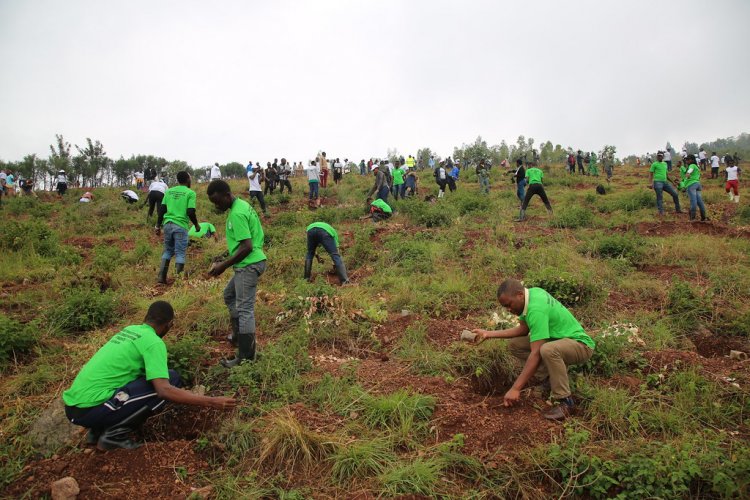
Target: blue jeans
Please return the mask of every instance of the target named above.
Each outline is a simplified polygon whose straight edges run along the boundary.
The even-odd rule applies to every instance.
[[[268,263],[264,260],[241,268],[234,268],[234,275],[228,283],[223,292],[225,305],[226,305],[232,318],[239,318],[239,335],[251,335],[254,343],[256,327],[254,309],[256,297],[257,286],[259,278],[265,271]]]
[[[156,411],[165,405],[166,401],[158,397],[152,383],[144,378],[139,378],[116,390],[110,399],[98,406],[93,407],[80,417],[76,415],[81,409],[66,406],[66,414],[71,423],[88,428],[102,430],[115,426],[144,406],[148,406],[152,411]],[[180,388],[182,384],[179,374],[173,370],[169,370],[169,384]]]
[[[517,196],[519,200],[519,201],[523,202],[523,201],[525,197],[525,192],[526,180],[525,178],[518,182],[517,183]]]
[[[317,199],[319,196],[319,182],[309,182],[309,198],[310,200]]]
[[[163,228],[164,236],[164,250],[162,256],[162,260],[170,260],[174,255],[176,264],[185,264],[186,251],[188,246],[188,230],[169,221]]]
[[[661,181],[653,181],[653,188],[656,194],[656,200],[658,212],[662,215],[664,213],[663,202],[663,195],[662,191],[665,191],[672,196],[675,205],[675,209],[678,213],[681,209],[680,206],[679,197],[677,192],[672,185],[667,182]]]
[[[312,228],[307,233],[307,249],[306,260],[311,260],[314,258],[317,247],[321,245],[331,257],[334,263],[337,267],[342,266],[343,262],[339,253],[334,239],[328,232],[320,228]]]
[[[489,188],[490,186],[488,177],[484,177],[480,176],[479,178],[480,190],[483,193],[489,193]]]
[[[701,219],[706,219],[706,211],[704,203],[702,199],[702,185],[698,182],[691,185],[687,189],[687,193],[690,201],[690,205],[689,214],[691,219],[694,219],[696,215],[696,207],[700,209]]]

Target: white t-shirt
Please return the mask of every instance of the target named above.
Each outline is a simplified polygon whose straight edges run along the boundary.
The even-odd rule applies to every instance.
[[[121,193],[122,194],[134,200],[138,201],[139,199],[138,195],[133,191],[131,190],[126,190]]]
[[[719,166],[720,160],[718,156],[714,155],[712,155],[710,159],[712,168],[717,168],[718,170]]]
[[[221,174],[220,169],[218,166],[214,165],[211,169],[210,178],[212,180],[221,178]]]
[[[739,180],[738,179],[738,167],[736,166],[732,166],[730,167],[726,167],[727,177],[727,181]]]
[[[79,199],[80,204],[81,203],[89,203],[91,200],[87,197],[83,197]]]
[[[58,174],[57,178],[57,182],[60,183],[67,183],[67,178],[65,174]]]
[[[262,191],[260,183],[261,174],[260,171],[253,171],[247,174],[249,182],[249,191]],[[256,174],[252,178],[250,176]]]
[[[138,171],[134,173],[134,177],[137,179],[142,179],[144,178],[144,174],[142,171]]]
[[[671,158],[671,154],[667,149],[664,153],[664,161],[671,161],[672,157]]]
[[[446,172],[445,168],[441,167],[440,167],[438,171],[438,178],[441,180],[445,180],[446,178]]]
[[[168,188],[167,184],[161,181],[154,181],[150,184],[149,189],[149,191],[157,191],[163,193],[165,193]]]
[[[704,160],[706,159],[706,155],[705,151],[699,151],[699,160]]]

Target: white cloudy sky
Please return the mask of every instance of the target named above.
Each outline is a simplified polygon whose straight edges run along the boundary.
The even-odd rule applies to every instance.
[[[186,160],[194,166],[286,156],[291,161],[307,159],[322,149],[330,155],[357,159],[384,155],[389,147],[407,155],[426,145],[442,155],[481,134],[491,145],[523,135],[588,150],[615,143],[620,154],[653,151],[669,140],[676,144],[730,136],[749,130],[750,106],[747,21],[750,17],[750,0],[510,1],[380,0],[250,1],[46,1],[0,0],[0,158],[14,161],[31,152],[45,156],[56,132],[81,145],[87,136],[102,141],[110,157],[142,153]]]

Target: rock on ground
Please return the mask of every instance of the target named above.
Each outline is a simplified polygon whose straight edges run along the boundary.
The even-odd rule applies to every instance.
[[[51,488],[51,496],[53,500],[75,500],[80,491],[79,486],[76,480],[72,477],[68,476],[52,483]]]
[[[81,428],[70,423],[65,415],[63,403],[61,399],[56,399],[46,408],[38,419],[34,423],[31,430],[32,439],[36,450],[41,453],[47,455],[51,454],[58,450],[61,446],[77,442],[80,438]]]

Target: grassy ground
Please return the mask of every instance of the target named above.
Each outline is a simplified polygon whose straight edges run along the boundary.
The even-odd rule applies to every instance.
[[[745,497],[750,494],[749,363],[726,357],[731,349],[750,350],[750,208],[728,202],[718,181],[703,181],[711,223],[691,225],[684,214],[656,218],[653,192],[645,188],[647,176],[628,166],[618,170],[606,196],[594,193],[599,179],[567,175],[554,165],[544,178],[556,214],[549,218],[539,200],[532,200],[527,223],[512,223],[518,211],[513,186],[495,170],[490,196],[481,195],[472,172],[460,181],[458,191],[433,204],[420,200],[436,188],[429,173],[423,173],[420,199],[394,202],[396,216],[381,225],[359,220],[372,179],[349,174],[340,185],[321,190],[324,205],[316,211],[307,210],[302,179],[294,179],[294,195],[269,197],[271,215],[263,220],[269,268],[260,281],[256,313],[262,359],[229,372],[215,365],[232,351],[223,340],[230,329],[221,293],[228,276],[210,280],[204,274],[213,259],[225,251],[225,242],[201,241],[188,249],[188,276],[162,287],[155,284],[161,246],[143,210],[124,204],[115,190],[99,189],[92,204],[78,204],[76,189],[61,200],[50,194],[9,200],[3,209],[0,321],[0,487],[12,496],[45,494],[51,481],[70,474],[81,483],[83,497],[185,496],[206,485],[220,498],[316,498],[414,495],[475,498],[494,497]],[[237,394],[243,403],[234,415],[174,406],[143,429],[148,444],[139,450],[98,453],[80,443],[40,457],[29,432],[36,417],[68,387],[81,365],[120,327],[140,322],[149,303],[157,298],[171,301],[177,312],[176,326],[167,338],[171,366],[210,394]],[[502,408],[502,395],[516,371],[501,340],[476,347],[458,342],[461,329],[513,323],[494,300],[497,284],[507,276],[543,287],[569,306],[599,344],[589,364],[571,369],[579,411],[564,425],[549,423],[540,416],[547,404],[534,389],[526,391],[520,408]],[[354,286],[339,288],[328,263],[315,265],[313,284],[302,280],[306,225],[320,219],[339,229],[343,255]],[[223,235],[224,215],[214,214],[202,185],[196,186],[199,220],[213,222]],[[237,180],[232,188],[241,192],[246,184]]]

